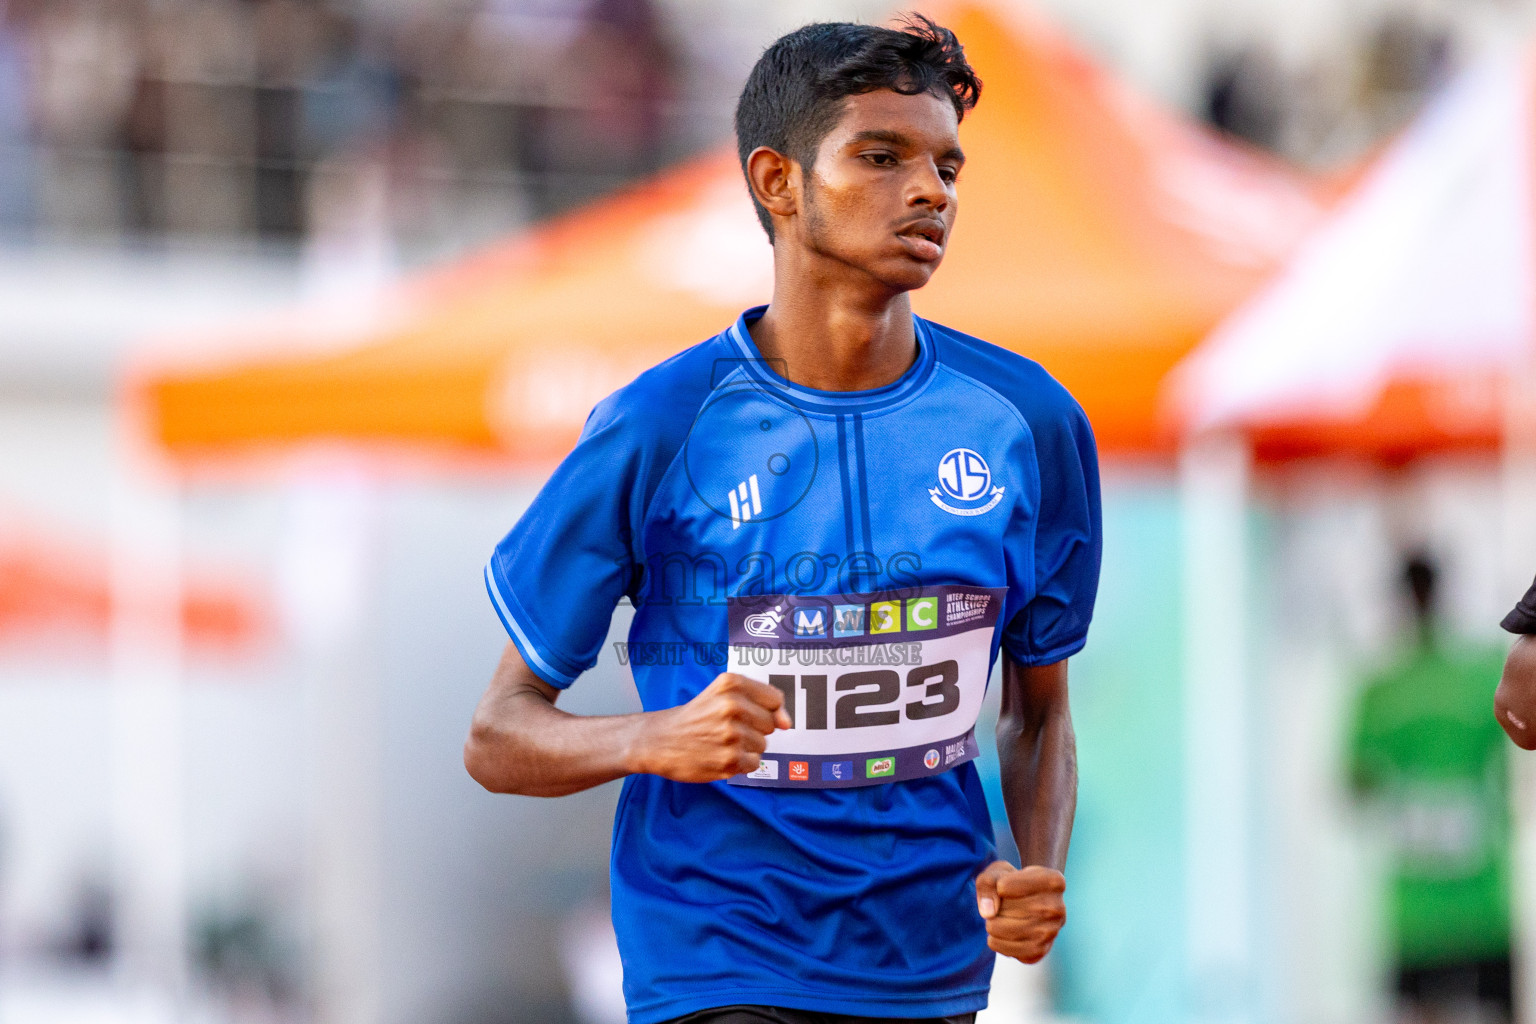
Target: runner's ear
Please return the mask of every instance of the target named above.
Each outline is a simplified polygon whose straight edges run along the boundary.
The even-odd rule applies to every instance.
[[[791,158],[768,147],[759,147],[747,157],[746,170],[749,186],[756,201],[774,217],[792,217],[797,211],[796,187],[800,177],[800,165]]]

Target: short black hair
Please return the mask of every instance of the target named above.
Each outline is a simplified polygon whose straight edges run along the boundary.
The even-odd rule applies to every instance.
[[[885,89],[912,96],[927,92],[949,98],[961,119],[979,100],[982,84],[965,58],[963,48],[954,33],[919,14],[906,15],[898,29],[838,22],[809,24],[780,38],[764,52],[749,75],[736,109],[735,124],[739,158],[745,175],[748,156],[757,148],[767,146],[794,159],[809,170],[818,146],[836,123],[845,97]],[[758,219],[772,241],[772,218],[753,196]]]

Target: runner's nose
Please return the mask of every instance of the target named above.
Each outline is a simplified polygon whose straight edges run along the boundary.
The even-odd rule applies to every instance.
[[[918,207],[928,206],[935,214],[946,210],[950,202],[948,187],[933,160],[920,160],[913,163],[915,169],[909,183],[907,201],[909,206]]]

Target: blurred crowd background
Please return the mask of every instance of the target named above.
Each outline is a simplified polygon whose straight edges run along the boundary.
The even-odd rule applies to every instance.
[[[13,238],[148,241],[177,237],[385,245],[418,258],[434,257],[572,207],[726,137],[738,81],[769,26],[847,13],[831,3],[797,2],[764,13],[740,4],[676,0],[454,0],[440,4],[279,0],[6,0],[0,22],[0,228]],[[1275,2],[1229,8],[1185,2],[1146,11],[1105,1],[1074,3],[1041,4],[1134,82],[1234,135],[1316,167],[1354,158],[1406,121],[1420,99],[1458,60],[1523,19],[1515,0],[1452,3],[1360,2],[1296,11]],[[879,15],[880,5],[867,2],[853,11]]]
[[[477,793],[458,761],[468,716],[505,640],[480,587],[481,560],[535,492],[548,465],[462,475],[380,471],[334,444],[271,465],[178,479],[135,428],[122,382],[146,350],[205,359],[245,322],[281,323],[301,301],[355,315],[395,280],[544,224],[727,141],[738,86],[775,36],[811,19],[880,19],[920,5],[856,0],[0,0],[0,1024],[616,1024],[622,1017],[604,895],[613,786],[551,804]],[[1515,831],[1501,781],[1470,804],[1444,794],[1503,771],[1503,748],[1472,728],[1474,765],[1406,819],[1387,810],[1393,774],[1417,763],[1366,698],[1444,654],[1441,675],[1478,690],[1501,651],[1495,625],[1511,600],[1500,465],[1487,457],[1262,477],[1254,486],[1251,650],[1254,789],[1240,983],[1191,969],[1186,914],[1200,914],[1184,799],[1202,783],[1179,758],[1200,717],[1178,698],[1182,512],[1171,457],[1106,463],[1109,550],[1100,622],[1073,676],[1084,772],[1067,935],[1041,969],[1001,968],[988,1024],[1079,1020],[1083,1024],[1334,1024],[1401,1019],[1389,927],[1395,841],[1502,858]],[[1533,0],[995,0],[997,8],[1050,22],[1136,94],[1325,182],[1346,183],[1466,67],[1529,47]],[[635,710],[628,673],[610,658],[570,693],[572,711]],[[1438,580],[1434,629],[1418,625],[1404,564],[1416,555]],[[1501,889],[1481,926],[1518,930],[1517,896]],[[1448,1019],[1495,1021],[1494,1009],[1458,1004]]]
[[[57,3],[29,0],[6,5],[2,40],[6,229],[19,235],[145,238],[185,235],[294,241],[371,228],[422,246],[457,244],[562,210],[653,169],[718,135],[718,113],[689,98],[718,91],[709,61],[690,61],[666,15],[647,2],[446,4],[384,9],[296,0],[165,3],[110,0]]]

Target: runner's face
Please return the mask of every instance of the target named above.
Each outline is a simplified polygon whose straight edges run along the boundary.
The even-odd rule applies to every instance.
[[[942,261],[957,211],[956,180],[964,160],[958,141],[958,117],[950,100],[928,93],[907,96],[887,89],[847,97],[842,118],[819,146],[814,165],[804,182],[804,242],[816,252],[863,271],[894,290],[905,291],[924,286]]]

